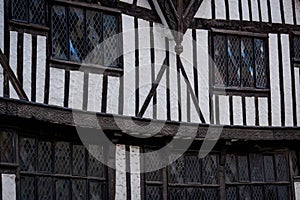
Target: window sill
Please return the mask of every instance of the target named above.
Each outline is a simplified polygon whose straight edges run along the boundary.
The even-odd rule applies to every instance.
[[[216,94],[222,95],[226,95],[249,96],[255,96],[268,97],[270,94],[270,89],[250,88],[244,87],[246,88],[234,87],[227,87],[213,86],[212,89],[213,93]]]
[[[82,64],[69,61],[54,59],[53,58],[49,60],[50,66],[54,68],[65,69],[67,69],[71,71],[81,71],[85,72],[101,74],[109,76],[113,76],[120,77],[123,75],[123,70],[121,67],[115,66],[109,66],[107,67],[102,65],[88,64]]]

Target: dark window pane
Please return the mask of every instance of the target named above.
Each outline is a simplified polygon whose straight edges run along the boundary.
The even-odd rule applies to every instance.
[[[52,147],[51,142],[38,141],[38,170],[42,172],[52,172],[52,161],[53,159],[51,145]]]
[[[297,36],[293,38],[294,53],[296,55],[294,55],[296,59],[300,59],[300,37],[298,36]]]
[[[105,170],[104,166],[101,161],[102,157],[104,156],[103,153],[103,148],[99,146],[94,145],[90,145],[89,148],[89,152],[92,152],[92,154],[89,153],[88,160],[88,176],[98,177],[102,177],[105,178]],[[95,155],[99,157],[94,157]]]
[[[27,1],[25,0],[12,0],[12,19],[16,19],[15,20],[27,22],[28,20],[26,8],[27,8]]]
[[[162,197],[162,188],[157,186],[146,186],[146,199],[149,200],[160,200],[164,199]]]
[[[263,194],[263,187],[261,186],[252,186],[252,199],[255,200],[263,200],[264,195]]]
[[[186,179],[186,183],[201,183],[201,171],[200,160],[198,156],[199,155],[187,155],[189,156],[185,156],[185,165]]]
[[[288,200],[290,199],[289,194],[289,187],[287,186],[277,186],[278,194],[278,199],[281,200]]]
[[[242,86],[245,87],[253,87],[254,85],[254,76],[253,57],[253,39],[251,38],[242,38],[241,41],[241,47],[242,65]]]
[[[249,172],[248,157],[246,156],[238,156],[238,167],[239,181],[242,182],[248,182],[249,180]]]
[[[70,147],[69,143],[65,142],[57,142],[55,146],[55,173],[64,174],[70,174]]]
[[[228,50],[227,48],[228,54],[228,86],[240,86],[240,75],[241,77],[240,70],[240,39],[237,37],[232,36],[228,36]]]
[[[242,200],[250,200],[251,198],[251,190],[250,186],[240,186],[239,189],[239,199]]]
[[[169,168],[169,182],[172,183],[184,183],[185,172],[184,163],[184,159],[182,155],[180,158],[179,158],[171,164],[170,164],[168,168]],[[171,159],[172,159],[173,155],[170,155]]]
[[[4,130],[0,131],[0,162],[4,162],[13,163],[14,161],[14,138],[15,134],[13,132],[9,131],[2,131]]]
[[[186,199],[185,189],[183,188],[169,188],[169,200],[179,200]]]
[[[213,188],[214,189],[210,188],[204,188],[202,191],[202,200],[215,200],[219,199],[218,190],[219,189]]]
[[[264,166],[265,180],[268,181],[275,181],[275,174],[274,167],[273,156],[271,155],[265,155],[264,158]]]
[[[66,179],[57,179],[56,182],[55,190],[56,194],[56,199],[59,200],[69,200],[70,198],[70,181]]]
[[[279,199],[277,197],[277,193],[276,186],[272,185],[268,185],[266,186],[265,187],[265,200],[275,200]]]
[[[113,35],[118,34],[118,28],[117,17],[112,15],[105,15],[107,14],[103,15],[103,37],[104,41],[103,46],[104,44],[103,49],[105,49],[104,54],[104,64],[105,66],[116,65],[118,64],[119,50],[118,41],[118,37]]]
[[[264,41],[260,39],[254,39],[254,49],[255,57],[256,75],[256,87],[262,88],[266,88],[267,86],[267,79],[265,57]]]
[[[53,179],[49,177],[38,177],[38,183],[37,188],[38,186],[38,199],[47,200],[52,200],[53,198]]]
[[[53,6],[52,9],[51,21],[52,25],[52,55],[54,58],[63,59],[68,59],[68,53],[69,43],[67,37],[67,23],[66,19],[67,19],[66,15],[66,11],[65,7],[61,6]]]
[[[105,193],[106,189],[105,184],[101,184],[103,183],[92,181],[94,182],[89,182],[89,199],[92,200],[96,200],[103,199],[103,200],[107,199],[106,196],[106,191]]]
[[[85,147],[82,145],[73,145],[73,155],[72,159],[73,165],[73,175],[84,175],[86,174],[85,169],[86,171],[86,164],[85,151]]]
[[[226,200],[237,200],[238,198],[238,196],[237,187],[229,187],[227,188],[226,189]]]
[[[86,181],[84,180],[72,180],[72,195],[73,199],[79,199],[79,200],[83,199],[87,199],[86,190],[87,192],[86,187]]]
[[[45,25],[45,17],[46,19],[45,10],[45,0],[29,0],[29,23],[37,24],[41,25]]]
[[[87,51],[87,56],[84,61],[84,63],[88,63],[99,64],[103,65],[103,51],[104,53],[103,45],[100,45],[103,40],[102,34],[103,36],[102,23],[101,25],[102,19],[102,14],[97,12],[89,11],[87,12],[86,13],[86,23],[87,31],[86,29],[87,39],[87,47],[86,45]]]
[[[158,169],[160,165],[161,162],[163,161],[160,156],[158,152],[157,151],[153,151],[155,152],[144,154],[148,156],[145,156],[145,167],[146,171],[150,171],[152,169]],[[162,170],[155,170],[157,171],[153,171],[146,173],[146,180],[149,181],[162,181]]]
[[[202,173],[203,179],[202,179],[204,184],[217,184],[218,182],[218,168],[219,164],[218,156],[216,155],[207,155],[206,157],[202,159]]]
[[[35,171],[36,167],[36,157],[37,159],[36,150],[36,146],[35,139],[27,138],[20,138],[20,158],[21,170],[24,171]]]
[[[35,184],[34,177],[27,176],[23,176],[22,178],[21,176],[21,189],[20,194],[22,198],[22,200],[30,200],[34,199],[35,195]]]
[[[250,162],[251,178],[252,181],[264,181],[263,169],[263,156],[260,154],[250,154],[250,158],[249,156]]]
[[[198,188],[187,188],[186,191],[187,199],[190,200],[197,200],[201,199],[202,194],[202,190],[204,189]]]
[[[288,176],[289,176],[288,164],[288,160],[286,154],[275,154],[275,158],[276,168],[277,181],[287,181],[289,180]]]
[[[85,47],[86,46],[85,39],[85,31],[84,16],[84,12],[82,9],[70,8],[69,11],[69,36],[70,42],[69,40],[70,52],[70,60],[76,62],[80,62],[85,59],[86,52]]]
[[[292,167],[291,170],[292,168],[291,175],[293,176],[297,176],[299,174],[298,161],[298,156],[296,151],[291,151],[290,154],[290,158]]]
[[[225,86],[226,86],[227,81],[226,62],[226,41],[225,36],[215,36],[214,39],[214,64],[215,68],[214,69],[215,73],[214,81],[216,85]]]
[[[237,163],[236,156],[232,154],[228,154],[226,155],[225,172],[225,176],[226,182],[237,182],[238,180],[237,167]]]

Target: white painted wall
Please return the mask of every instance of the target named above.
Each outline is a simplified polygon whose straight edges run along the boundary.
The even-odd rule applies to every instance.
[[[240,19],[239,12],[239,2],[236,0],[229,0],[229,11],[230,15],[229,16],[231,20],[238,20]]]
[[[211,0],[203,0],[203,1],[195,16],[197,18],[204,18],[211,19],[212,17],[212,11],[211,4]]]
[[[130,146],[130,170],[131,192],[131,198],[135,200],[140,200],[141,198],[141,179],[140,174],[141,170],[140,157],[140,147],[136,146]]]
[[[251,4],[252,14],[251,12],[252,16],[252,20],[255,21],[259,21],[259,11],[258,0],[251,0]]]
[[[226,14],[225,1],[223,0],[215,0],[215,14],[217,19],[226,19]]]
[[[236,125],[243,125],[243,121],[242,108],[242,98],[239,96],[233,96],[233,124]]]
[[[296,103],[297,119],[297,124],[299,127],[300,121],[300,74],[299,70],[300,72],[299,68],[295,68],[294,74],[295,76],[295,81],[296,97]]]
[[[280,1],[278,0],[270,0],[271,9],[272,23],[282,23],[281,17],[280,6]]]
[[[32,38],[30,34],[26,34],[25,32],[24,36],[24,40],[23,57],[23,88],[26,94],[29,99],[31,98],[31,85],[32,65],[31,66],[32,60]]]
[[[255,126],[255,98],[253,97],[245,97],[246,111],[246,124],[249,126]]]
[[[176,54],[174,50],[175,46],[175,42],[172,40],[169,41],[170,63],[170,96],[171,116],[171,120],[179,121],[178,120],[178,116],[179,118],[178,111],[178,93],[177,72],[176,68],[177,70]]]
[[[11,68],[17,77],[17,38],[18,33],[14,31],[11,31],[10,34],[10,52],[9,63]],[[11,83],[9,83],[10,98],[19,99],[19,98],[16,92]]]
[[[118,114],[119,112],[119,98],[120,78],[118,77],[108,77],[108,81],[107,96],[107,113],[114,114]]]
[[[285,23],[288,24],[292,24],[294,23],[293,18],[293,11],[292,0],[285,0],[283,1],[284,3],[283,2],[284,11]]]
[[[242,19],[246,21],[250,20],[249,6],[248,1],[249,0],[243,0],[241,1],[242,7]]]
[[[126,200],[127,198],[127,192],[126,183],[126,156],[125,145],[116,145],[116,159],[115,157],[116,165],[116,183],[115,192],[116,190],[115,196],[115,200]]]
[[[37,78],[38,76],[36,83],[36,101],[40,103],[43,103],[44,101],[44,96],[45,80],[46,62],[46,37],[44,36],[37,36]]]
[[[221,95],[220,97],[219,95],[219,114],[220,124],[225,125],[230,125],[230,119],[229,102],[229,96],[225,96]]]
[[[62,69],[50,68],[50,80],[49,99],[49,104],[59,106],[63,106],[64,102],[64,90],[65,74],[65,70]]]
[[[89,74],[89,78],[88,99],[88,105],[87,110],[90,111],[97,112],[101,112],[102,98],[102,89],[103,75],[97,74]],[[78,97],[82,99],[83,93],[83,87],[82,90],[81,95]],[[81,75],[79,81],[80,79],[82,83],[83,81],[83,76]],[[82,106],[82,100],[80,102]],[[78,106],[80,106],[79,104]]]
[[[268,1],[266,0],[260,0],[261,9],[262,19],[263,22],[267,22],[269,21],[268,10]]]
[[[12,174],[1,174],[2,184],[1,182],[2,190],[2,200],[16,200],[16,175]]]
[[[258,98],[258,103],[259,119],[259,125],[262,126],[268,126],[268,99],[266,98]]]
[[[80,71],[70,71],[70,79],[69,98],[69,107],[75,109],[82,109],[83,105],[83,87],[84,77],[84,73]],[[97,106],[96,104],[92,105],[91,104],[87,106],[90,108],[97,108],[98,104]],[[99,81],[94,83],[98,86],[95,87],[101,87],[98,85],[102,85],[102,80],[101,82]],[[97,94],[96,92],[99,90],[94,90],[96,91],[93,91],[96,96]],[[89,76],[93,78],[93,75]],[[101,108],[99,105],[99,109],[101,109]],[[93,87],[92,85],[91,90]],[[94,99],[92,98],[91,98],[92,100]]]
[[[151,6],[149,4],[148,0],[137,0],[137,6],[145,8],[151,10]]]

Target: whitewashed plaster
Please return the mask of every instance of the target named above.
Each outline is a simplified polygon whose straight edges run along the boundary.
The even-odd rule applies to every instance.
[[[127,198],[126,190],[127,192],[126,183],[126,156],[125,145],[118,145],[120,144],[116,145],[116,156],[115,160],[116,168],[116,183],[115,192],[116,190],[115,196],[115,200],[126,200]]]
[[[14,174],[1,174],[2,183],[2,200],[16,200],[16,175]]]
[[[140,158],[140,147],[136,146],[130,146],[130,168],[131,192],[131,198],[135,200],[140,200],[141,198],[141,178],[140,173],[141,169]]]

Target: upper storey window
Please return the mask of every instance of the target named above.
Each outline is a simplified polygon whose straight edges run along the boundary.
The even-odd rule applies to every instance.
[[[213,47],[214,69],[214,78],[213,82],[215,87],[241,88],[258,89],[267,89],[268,87],[267,69],[266,48],[266,40],[263,38],[252,37],[222,34],[215,34],[213,37]]]
[[[298,62],[300,61],[300,36],[298,35],[294,35],[293,40],[293,48],[294,56],[294,60]]]

